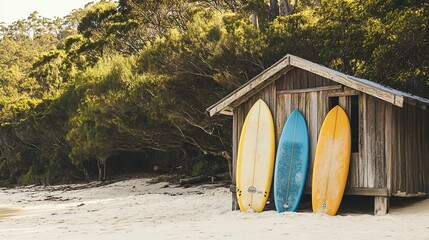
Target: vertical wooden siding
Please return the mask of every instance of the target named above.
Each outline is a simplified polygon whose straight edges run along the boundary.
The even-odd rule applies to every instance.
[[[399,108],[369,95],[359,92],[359,152],[352,155],[347,188],[388,188],[393,195],[410,194],[416,194],[420,192],[429,193],[429,110],[424,110],[404,103],[404,108]],[[309,129],[310,151],[310,162],[306,185],[307,193],[311,188],[311,181],[315,150],[319,131],[326,115],[329,110],[329,97],[338,93],[340,97],[340,105],[344,106],[350,117],[350,103],[340,90],[326,91],[314,91],[294,93],[286,93],[278,91],[324,87],[339,84],[330,80],[300,69],[294,68],[274,82],[238,106],[234,108],[233,131],[233,166],[235,172],[236,160],[236,153],[242,126],[245,118],[252,105],[261,98],[269,105],[275,121],[276,141],[277,143],[286,119],[295,108],[299,108],[305,117]]]
[[[359,157],[358,166],[359,181],[350,185],[354,187],[373,188],[387,188],[386,155],[386,151],[390,151],[386,144],[390,144],[390,142],[386,140],[386,132],[391,133],[390,129],[385,129],[391,125],[385,123],[390,117],[385,114],[390,112],[385,109],[391,109],[392,105],[369,95],[361,93],[359,96],[360,116],[359,149]]]
[[[309,154],[309,166],[307,175],[306,188],[307,190],[311,189],[311,183],[314,159],[314,154],[317,142],[318,135],[319,129],[320,131],[322,121],[326,115],[328,108],[324,105],[316,104],[321,101],[324,102],[327,97],[325,92],[322,91],[318,92],[303,93],[289,94],[278,94],[276,122],[277,130],[276,134],[278,143],[284,124],[287,118],[294,109],[299,109],[303,114],[306,120],[309,132],[310,153]]]
[[[284,93],[279,91],[323,87],[327,86],[338,85],[338,83],[303,70],[295,68],[276,81],[277,89],[277,114],[275,118],[276,132],[277,142],[281,134],[282,129],[287,118],[296,107],[304,114],[309,129],[310,151],[310,161],[306,184],[306,192],[309,192],[311,188],[312,174],[315,150],[320,129],[325,117],[329,110],[329,96],[339,96],[339,103],[351,117],[351,105],[350,98],[344,95],[343,90],[332,90],[316,91],[297,93]],[[387,181],[388,177],[386,169],[387,165],[386,160],[386,152],[390,152],[391,147],[385,145],[392,143],[386,140],[390,140],[390,135],[391,131],[386,130],[386,119],[390,118],[385,116],[391,112],[392,105],[369,95],[357,92],[359,100],[359,152],[352,154],[348,180],[347,184],[347,188],[387,188]],[[387,139],[386,134],[389,135]]]
[[[399,196],[412,196],[427,195],[429,191],[429,117],[428,110],[424,110],[417,107],[405,104],[403,108],[393,107],[392,112],[392,117],[391,122],[392,126],[391,145],[391,177],[390,182],[392,195]]]
[[[302,112],[306,120],[309,132],[310,151],[309,156],[309,162],[310,160],[307,176],[306,184],[305,188],[307,193],[311,188],[311,184],[314,159],[314,154],[317,142],[318,134],[324,119],[328,111],[328,95],[329,91],[319,91],[285,94],[278,91],[287,90],[314,88],[334,85],[338,85],[336,83],[312,73],[296,68],[290,71],[276,82],[277,84],[277,114],[275,118],[277,143],[286,120],[293,110],[297,108]]]

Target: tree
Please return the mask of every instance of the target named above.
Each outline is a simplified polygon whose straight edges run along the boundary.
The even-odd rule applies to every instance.
[[[314,45],[319,49],[319,59],[324,65],[349,74],[354,75],[363,67],[365,60],[369,58],[370,52],[364,47],[365,37],[364,19],[361,13],[360,4],[358,1],[351,1],[334,0],[323,2],[320,8],[316,11],[317,21],[313,31],[316,33]]]
[[[404,4],[399,8],[389,8],[392,10],[373,20],[379,23],[377,28],[370,28],[368,40],[374,45],[370,60],[366,66],[365,75],[383,84],[387,85],[429,98],[429,44],[427,40],[429,36],[429,30],[428,26],[429,20],[429,3],[420,1]]]

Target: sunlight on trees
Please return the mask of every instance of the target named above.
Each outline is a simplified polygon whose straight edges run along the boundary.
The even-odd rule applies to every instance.
[[[429,99],[429,4],[425,1],[382,1],[378,0],[286,1],[193,1],[189,0],[159,1],[120,0],[119,2],[103,1],[73,11],[63,19],[47,19],[34,12],[27,18],[8,25],[0,24],[0,184],[50,184],[83,179],[105,180],[111,170],[109,163],[122,161],[133,153],[145,161],[160,153],[173,158],[174,166],[182,166],[182,173],[191,174],[227,171],[231,164],[231,118],[220,116],[209,118],[205,112],[206,108],[271,65],[288,52],[346,73],[370,79]],[[252,16],[257,16],[258,24],[252,23]]]

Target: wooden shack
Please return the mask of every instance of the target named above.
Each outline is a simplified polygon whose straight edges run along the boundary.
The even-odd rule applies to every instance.
[[[310,143],[310,161],[305,190],[307,194],[311,193],[312,168],[314,160],[314,154],[321,125],[326,115],[331,108],[338,104],[344,108],[348,114],[351,123],[352,133],[352,151],[347,185],[345,195],[351,195],[374,196],[374,214],[387,214],[389,204],[389,197],[394,196],[406,197],[417,196],[429,196],[429,100],[383,86],[377,83],[347,75],[292,55],[286,55],[285,57],[207,109],[209,115],[221,114],[233,116],[233,130],[232,134],[233,144],[233,173],[235,173],[238,143],[242,125],[247,114],[252,105],[259,99],[263,99],[270,107],[275,122],[277,141],[278,142],[285,121],[291,112],[297,107],[304,115],[308,124]],[[237,209],[237,205],[235,193],[235,175],[231,187],[233,202],[233,209]]]

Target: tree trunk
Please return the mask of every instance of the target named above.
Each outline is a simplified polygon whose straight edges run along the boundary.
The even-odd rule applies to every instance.
[[[106,175],[107,169],[106,171],[107,162],[107,158],[105,158],[103,162],[104,162],[103,166],[104,164],[103,180],[104,181],[106,181]]]
[[[101,160],[99,159],[97,159],[98,174],[98,181],[102,181],[102,175]]]
[[[82,163],[81,162],[78,166],[78,169],[83,172],[85,180],[89,180],[90,177],[88,171]]]
[[[99,181],[105,181],[106,179],[106,166],[107,158],[108,157],[105,156],[97,158],[97,162],[99,175]]]
[[[257,12],[253,12],[251,17],[252,19],[252,24],[255,29],[259,29],[258,13]]]
[[[273,20],[279,15],[279,9],[278,0],[270,0],[270,19]]]
[[[181,151],[179,153],[179,159],[180,157],[182,162],[183,168],[183,170],[187,173],[189,172],[188,163],[187,154],[187,150],[185,148],[181,148]],[[180,154],[181,153],[183,154]]]
[[[290,0],[281,0],[280,7],[280,15],[283,16],[288,16],[293,14],[298,3],[298,0],[296,0],[295,5],[292,5],[290,2]]]

